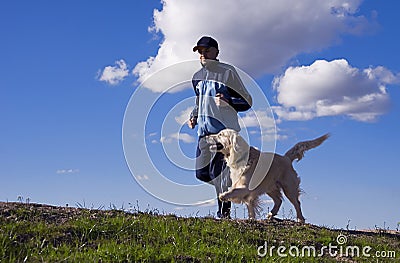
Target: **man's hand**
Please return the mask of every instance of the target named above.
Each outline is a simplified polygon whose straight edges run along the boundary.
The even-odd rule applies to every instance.
[[[194,129],[197,123],[197,119],[196,118],[192,118],[187,121],[187,126],[188,124],[189,128]]]
[[[229,106],[229,102],[227,98],[226,99],[222,93],[217,93],[215,98],[215,102],[218,107],[224,107]]]

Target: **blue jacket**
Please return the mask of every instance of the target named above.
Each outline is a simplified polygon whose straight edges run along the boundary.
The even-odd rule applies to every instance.
[[[195,73],[192,79],[192,83],[196,94],[196,105],[191,114],[191,118],[197,119],[199,138],[211,134],[215,134],[224,129],[229,128],[240,131],[240,127],[238,120],[237,112],[248,110],[252,104],[252,98],[244,86],[238,74],[233,66],[217,61],[208,61],[206,66],[204,66],[199,71]],[[229,106],[221,107],[217,106],[214,99],[217,93],[223,94],[224,98],[229,101]]]

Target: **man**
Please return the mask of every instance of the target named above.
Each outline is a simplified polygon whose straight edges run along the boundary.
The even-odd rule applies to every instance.
[[[196,152],[196,176],[199,180],[213,184],[216,188],[218,203],[217,217],[222,218],[230,218],[230,214],[231,202],[222,202],[218,199],[218,195],[227,190],[231,183],[229,175],[229,171],[221,153],[217,152],[210,152],[210,145],[208,145],[204,137],[211,134],[216,134],[222,130],[228,128],[240,131],[237,112],[247,110],[251,107],[252,99],[242,82],[234,67],[220,62],[217,58],[219,54],[218,42],[210,36],[203,36],[192,50],[200,54],[200,60],[202,67],[199,71],[195,73],[192,79],[192,83],[196,94],[196,105],[191,114],[188,125],[192,129],[198,124],[198,133],[199,139]]]

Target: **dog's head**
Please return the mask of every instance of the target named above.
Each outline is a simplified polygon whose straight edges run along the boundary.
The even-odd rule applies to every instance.
[[[241,137],[237,131],[230,129],[225,129],[216,134],[207,136],[206,139],[207,142],[210,146],[210,150],[215,152],[219,152],[223,153],[227,161],[228,165],[239,166],[247,163],[248,156],[249,152],[249,146],[245,140]]]

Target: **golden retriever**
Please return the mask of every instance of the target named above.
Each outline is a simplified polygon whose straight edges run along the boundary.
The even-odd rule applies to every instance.
[[[301,209],[299,200],[300,192],[300,180],[291,163],[296,159],[299,161],[303,158],[305,152],[320,145],[329,137],[328,133],[316,139],[308,141],[300,142],[287,151],[283,156],[275,153],[263,152],[249,146],[247,142],[235,131],[230,129],[225,129],[217,134],[207,136],[206,140],[210,145],[210,150],[222,152],[228,167],[230,168],[230,175],[232,182],[232,187],[227,191],[220,194],[218,198],[222,201],[231,201],[235,203],[244,203],[247,205],[249,218],[254,219],[260,208],[259,196],[266,194],[270,196],[274,202],[274,206],[268,215],[268,219],[273,218],[278,212],[282,202],[282,198],[281,189],[293,205],[296,211],[298,222],[305,222]]]

